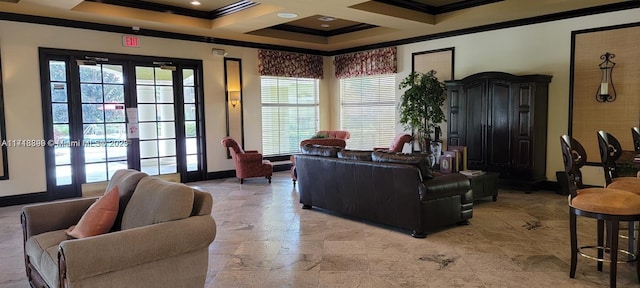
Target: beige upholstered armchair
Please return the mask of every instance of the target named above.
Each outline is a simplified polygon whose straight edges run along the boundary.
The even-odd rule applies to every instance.
[[[179,183],[172,183],[132,170],[121,170],[116,172],[108,187],[119,186],[120,200],[125,199],[118,230],[99,235],[76,239],[66,235],[67,228],[77,223],[92,204],[97,202],[95,198],[76,199],[24,206],[21,218],[23,230],[26,271],[31,287],[204,287],[208,265],[208,246],[216,236],[216,225],[211,215],[212,201],[211,195]]]

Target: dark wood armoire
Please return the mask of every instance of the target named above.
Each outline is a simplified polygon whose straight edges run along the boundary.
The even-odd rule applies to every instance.
[[[545,181],[547,134],[548,89],[552,76],[544,75],[530,75],[518,76],[501,72],[484,72],[469,76],[461,80],[446,81],[449,110],[447,140],[449,145],[467,146],[468,169],[500,172],[500,184],[532,191],[539,182]]]

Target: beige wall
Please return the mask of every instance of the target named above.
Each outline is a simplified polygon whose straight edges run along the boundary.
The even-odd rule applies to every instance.
[[[639,126],[640,114],[640,53],[638,46],[640,42],[640,26],[578,34],[576,39],[574,63],[573,102],[573,115],[572,136],[584,146],[589,162],[600,162],[598,141],[595,135],[600,129],[610,133],[618,139],[624,151],[634,151],[630,128]],[[595,96],[600,86],[601,72],[598,65],[602,62],[600,58],[606,51],[614,54],[615,58],[611,59],[616,64],[612,74],[612,79],[617,96],[615,102],[601,103],[596,101]]]
[[[2,60],[6,121],[7,139],[43,139],[43,134],[38,55],[38,47],[42,47],[156,56],[201,59],[204,67],[204,87],[207,145],[208,157],[207,162],[209,171],[233,170],[233,164],[226,156],[226,152],[220,145],[220,139],[226,135],[225,117],[223,57],[211,55],[212,47],[227,49],[230,57],[243,58],[244,103],[246,111],[245,144],[248,149],[261,149],[260,105],[259,96],[260,84],[256,66],[257,50],[248,48],[230,47],[194,42],[169,40],[147,37],[140,37],[140,48],[126,48],[121,46],[121,34],[4,21],[0,21],[0,49]],[[8,147],[9,180],[0,181],[0,197],[5,196],[46,191],[44,160],[44,148]]]
[[[225,117],[223,57],[212,55],[211,48],[223,48],[229,52],[228,57],[243,59],[243,100],[245,123],[245,145],[247,149],[261,149],[261,126],[260,81],[257,69],[257,49],[145,37],[140,38],[140,48],[126,48],[121,46],[121,34],[4,21],[0,21],[0,48],[2,64],[7,132],[7,139],[41,139],[43,135],[38,56],[38,47],[42,47],[195,59],[202,59],[204,66],[204,88],[208,162],[208,172],[230,170],[234,167],[218,141],[226,135]],[[559,135],[567,132],[570,47],[571,31],[638,21],[639,8],[632,10],[467,35],[400,46],[398,50],[398,81],[405,77],[411,69],[411,53],[455,46],[455,78],[460,78],[478,72],[493,70],[520,74],[537,73],[553,75],[550,92],[547,178],[555,180],[555,171],[562,169],[558,144]],[[37,148],[10,147],[8,151],[10,180],[0,181],[0,197],[45,191],[44,150]],[[325,78],[320,83],[320,129],[339,128],[339,112],[338,82],[333,75],[332,57],[325,57]],[[588,182],[602,183],[602,176],[597,169],[591,170],[584,171]]]
[[[411,53],[450,47],[455,47],[454,78],[459,79],[475,73],[487,71],[501,71],[518,75],[531,74],[545,74],[553,76],[549,89],[548,133],[547,142],[547,178],[552,181],[556,181],[555,172],[563,170],[559,145],[559,137],[568,132],[569,91],[571,48],[571,31],[636,22],[639,21],[640,8],[626,11],[610,13],[505,29],[421,42],[398,47],[399,61],[397,81],[405,77],[411,71]],[[605,181],[600,167],[585,167],[583,171],[586,184],[601,185]],[[400,97],[399,91],[396,96]]]

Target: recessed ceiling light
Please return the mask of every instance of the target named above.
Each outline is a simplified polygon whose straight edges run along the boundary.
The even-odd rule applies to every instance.
[[[336,19],[337,18],[328,16],[325,16],[318,18],[318,20],[328,22],[336,20]]]
[[[196,6],[202,5],[201,4],[201,2],[197,1],[191,1],[190,4]]]
[[[320,27],[327,28],[331,26],[328,24],[323,24],[319,26],[322,26]]]
[[[290,19],[298,17],[298,14],[294,13],[285,12],[282,12],[277,14],[277,16],[281,18]]]

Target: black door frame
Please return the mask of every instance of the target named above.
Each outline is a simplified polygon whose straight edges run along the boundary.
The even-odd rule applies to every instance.
[[[49,67],[49,60],[57,60],[64,61],[69,65],[66,70],[69,99],[80,96],[78,78],[71,75],[79,75],[75,60],[85,60],[89,57],[95,57],[99,59],[108,59],[114,64],[120,64],[124,66],[123,75],[127,75],[124,84],[126,108],[137,107],[137,102],[135,98],[136,88],[135,77],[135,66],[151,66],[170,65],[176,67],[173,77],[175,117],[176,121],[176,141],[177,169],[182,182],[189,182],[205,180],[207,175],[205,121],[204,109],[203,68],[202,60],[186,59],[97,52],[49,48],[40,47],[39,52],[41,88],[42,95],[43,125],[44,139],[53,139],[53,122],[51,111],[51,99]],[[193,172],[187,172],[186,153],[184,127],[184,110],[182,69],[193,69],[194,77],[196,116],[196,127],[198,151],[198,170]],[[56,193],[55,158],[54,146],[46,145],[45,150],[45,158],[47,193],[47,198],[50,200],[83,196],[81,188],[84,183],[85,175],[72,175],[72,185]],[[132,139],[133,149],[128,149],[127,155],[129,168],[140,169],[138,139]],[[76,121],[82,117],[81,109],[77,107],[69,107],[69,122]],[[72,153],[71,165],[84,164],[84,159],[74,158]],[[77,136],[77,131],[70,135]]]

